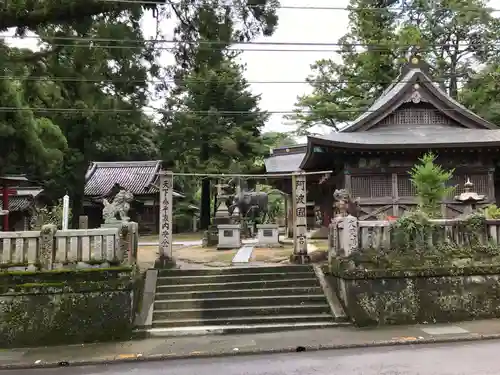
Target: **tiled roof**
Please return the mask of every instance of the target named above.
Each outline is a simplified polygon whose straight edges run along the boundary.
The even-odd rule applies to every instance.
[[[146,195],[159,193],[158,181],[158,173],[161,168],[161,161],[129,161],[127,162],[93,162],[86,173],[86,183],[84,192],[85,196],[104,196],[110,193],[115,184],[118,184],[135,195]],[[178,192],[174,191],[172,196],[181,198],[185,196]]]
[[[23,211],[27,210],[33,205],[34,201],[32,197],[28,196],[13,196],[9,197],[9,205],[8,210],[12,212],[19,211]],[[3,209],[3,202],[0,201],[0,209]]]
[[[294,153],[269,156],[265,161],[266,172],[271,173],[277,173],[294,172],[298,170],[305,155],[303,151],[302,153]]]
[[[321,136],[309,137],[309,141],[310,145],[323,145],[350,148],[363,148],[367,147],[374,148],[417,148],[425,146],[453,147],[496,146],[500,146],[500,130],[478,129],[455,129],[409,128],[399,132],[377,132],[373,131],[367,132],[342,132]]]
[[[84,192],[86,196],[102,196],[108,194],[116,183],[128,190],[135,195],[153,194],[158,192],[158,188],[152,185],[161,166],[161,161],[134,161],[130,162],[93,162],[89,168],[86,175],[86,183]]]

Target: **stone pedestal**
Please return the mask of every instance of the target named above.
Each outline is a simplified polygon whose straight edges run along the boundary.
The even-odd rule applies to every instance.
[[[218,244],[217,249],[223,250],[239,248],[241,247],[240,225],[230,224],[219,224],[218,227]]]
[[[258,246],[279,246],[279,224],[257,224],[257,232]]]

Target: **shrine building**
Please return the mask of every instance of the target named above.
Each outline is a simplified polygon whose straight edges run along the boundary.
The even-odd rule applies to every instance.
[[[314,227],[311,211],[320,209],[324,225],[328,225],[333,212],[333,193],[335,189],[347,189],[354,198],[360,198],[361,213],[360,220],[374,220],[392,216],[397,217],[416,204],[415,190],[410,180],[409,171],[424,153],[431,151],[437,155],[437,163],[448,169],[455,169],[450,185],[458,187],[453,195],[460,194],[468,177],[477,193],[487,195],[484,204],[496,203],[500,198],[500,174],[497,167],[500,163],[500,128],[473,113],[448,95],[430,78],[428,64],[414,56],[403,68],[400,75],[365,112],[339,132],[321,136],[308,136],[307,144],[274,149],[265,163],[267,173],[282,173],[298,171],[334,171],[328,175],[307,175],[308,204],[308,228]],[[442,214],[448,219],[463,213],[463,207],[450,196],[442,202]],[[283,179],[275,186],[287,193],[291,193],[290,179]]]

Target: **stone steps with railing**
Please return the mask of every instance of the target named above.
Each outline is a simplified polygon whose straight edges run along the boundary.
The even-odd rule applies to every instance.
[[[347,323],[344,316],[334,316],[324,291],[312,266],[290,266],[233,268],[204,270],[158,270],[157,281],[152,320],[152,329],[164,329],[213,326],[221,328],[239,327],[243,326],[247,329],[283,329],[317,327],[330,327]]]

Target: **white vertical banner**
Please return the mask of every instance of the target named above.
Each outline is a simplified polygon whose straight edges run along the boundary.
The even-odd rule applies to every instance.
[[[293,208],[294,230],[294,254],[307,254],[307,212],[306,179],[306,175],[297,173],[292,176],[292,200]]]
[[[69,197],[66,193],[63,198],[63,202],[62,221],[62,230],[68,230],[69,222]]]
[[[172,259],[173,256],[172,251],[172,220],[173,198],[173,173],[166,171],[162,171],[160,174],[160,201],[159,234],[159,255],[161,260],[167,258]]]

